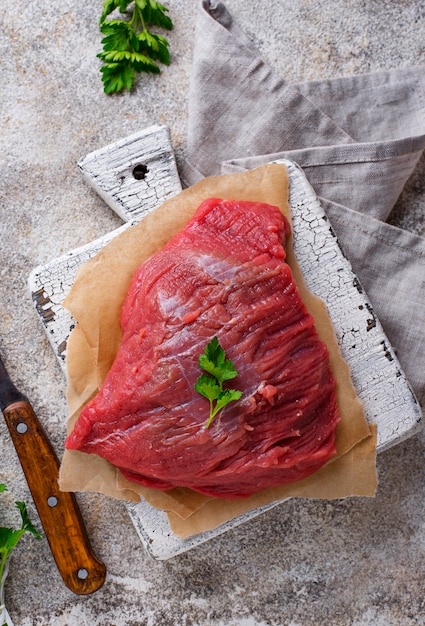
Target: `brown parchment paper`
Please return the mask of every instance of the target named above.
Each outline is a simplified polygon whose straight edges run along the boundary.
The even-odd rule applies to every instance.
[[[100,253],[81,268],[64,305],[78,322],[69,339],[67,353],[68,401],[70,412],[67,428],[70,432],[83,406],[96,393],[110,368],[121,341],[119,321],[121,306],[136,268],[184,226],[204,199],[211,197],[266,202],[277,206],[291,222],[288,200],[288,178],[285,165],[269,164],[247,172],[206,178],[166,202],[136,225],[123,232],[109,243]],[[182,538],[210,529],[247,511],[265,504],[290,497],[341,498],[353,495],[374,496],[377,487],[376,464],[376,431],[366,421],[361,404],[352,385],[349,368],[341,356],[324,303],[307,290],[289,239],[287,246],[287,258],[307,308],[314,317],[318,333],[329,349],[331,366],[337,382],[336,392],[341,418],[337,428],[337,453],[325,467],[304,480],[277,488],[266,489],[246,499],[232,500],[208,497],[183,488],[164,492],[143,487],[125,479],[118,470],[97,455],[65,450],[61,466],[59,484],[62,491],[96,491],[116,498],[133,501],[145,498],[152,506],[167,511],[171,529]]]

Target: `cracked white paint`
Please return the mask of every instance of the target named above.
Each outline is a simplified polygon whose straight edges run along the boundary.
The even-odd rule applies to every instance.
[[[421,411],[394,352],[370,303],[341,248],[323,209],[311,186],[298,166],[287,161],[281,161],[287,165],[290,177],[290,202],[293,216],[294,250],[302,270],[305,281],[310,290],[325,301],[342,355],[350,367],[353,383],[362,402],[368,422],[378,424],[378,450],[383,451],[415,433],[418,429],[421,418]]]
[[[132,135],[91,153],[79,162],[79,167],[86,180],[105,201],[124,221],[139,220],[158,205],[178,193],[181,187],[172,149],[168,129],[164,126],[154,126],[139,133]],[[141,179],[134,178],[133,169],[141,165],[146,166],[147,170],[145,177]]]
[[[74,325],[73,319],[69,312],[61,306],[70,290],[79,267],[95,255],[112,239],[141,219],[167,199],[181,191],[181,185],[175,162],[168,129],[163,126],[153,126],[127,138],[118,141],[90,154],[79,162],[78,166],[85,179],[105,201],[126,223],[108,234],[86,245],[73,250],[49,263],[34,269],[30,276],[29,281],[33,302],[46,330],[48,338],[62,367],[65,368],[66,350],[67,339]],[[143,179],[137,180],[133,174],[134,167],[141,164],[146,167],[147,173]]]

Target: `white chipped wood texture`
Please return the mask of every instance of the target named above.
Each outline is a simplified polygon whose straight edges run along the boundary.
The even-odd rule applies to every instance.
[[[342,355],[350,367],[354,386],[363,403],[368,422],[378,424],[378,450],[381,451],[410,436],[418,430],[421,419],[421,411],[391,346],[358,279],[353,273],[349,262],[342,252],[335,234],[313,190],[300,168],[291,162],[282,161],[287,166],[290,179],[290,202],[293,218],[294,249],[307,285],[311,291],[324,300],[333,324]]]
[[[78,163],[81,172],[87,181],[114,211],[125,221],[140,219],[151,210],[180,191],[181,187],[168,130],[166,126],[155,126],[113,143],[88,155]],[[138,178],[137,170],[146,172],[142,178]]]
[[[412,435],[418,429],[420,410],[388,341],[359,283],[342,251],[318,200],[301,170],[291,162],[283,161],[288,169],[290,184],[290,203],[292,211],[295,247],[297,257],[309,288],[324,300],[334,325],[341,352],[350,365],[356,389],[363,402],[368,420],[378,424],[379,449],[383,450]],[[65,361],[67,339],[73,326],[73,319],[62,307],[63,300],[69,291],[79,267],[98,252],[108,241],[140,219],[164,200],[179,192],[181,188],[167,130],[162,127],[153,127],[89,155],[78,164],[86,180],[127,223],[115,231],[90,244],[33,271],[30,278],[30,286],[35,306],[54,349],[62,365]],[[167,559],[186,551],[276,506],[276,502],[247,513],[215,529],[182,541],[170,531],[166,514],[153,508],[144,501],[138,504],[128,504],[128,511],[143,544],[154,559]],[[137,180],[132,175],[134,167],[139,164],[145,165],[148,171],[143,181]]]
[[[79,268],[96,254],[112,239],[132,224],[128,223],[105,236],[87,245],[74,250],[49,263],[34,269],[29,278],[29,285],[33,302],[37,312],[42,322],[50,343],[63,369],[65,369],[66,351],[68,338],[75,325],[74,319],[67,309],[63,308],[63,303],[71,288]]]
[[[168,129],[162,126],[154,126],[92,153],[80,161],[78,165],[87,182],[98,192],[107,203],[126,223],[117,229],[94,241],[33,270],[29,279],[31,293],[35,307],[42,321],[49,340],[63,368],[65,367],[67,341],[74,324],[72,316],[62,305],[74,281],[78,268],[99,252],[110,240],[141,219],[167,199],[181,191],[181,185],[176,166]],[[133,170],[137,165],[143,165],[147,170],[143,179],[139,180],[134,177]]]
[[[159,511],[151,507],[147,502],[142,500],[141,502],[128,504],[127,509],[142,543],[153,558],[157,560],[166,560],[200,545],[262,514],[283,503],[283,501],[273,502],[234,518],[216,528],[182,539],[175,535],[170,529],[167,516],[165,511]]]

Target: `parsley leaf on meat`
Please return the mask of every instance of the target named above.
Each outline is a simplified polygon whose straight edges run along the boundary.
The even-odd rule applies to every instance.
[[[169,43],[165,37],[149,31],[149,26],[156,26],[169,30],[173,28],[172,20],[166,15],[167,8],[155,0],[104,0],[102,13],[99,21],[101,33],[105,36],[102,40],[103,50],[97,56],[104,62],[101,70],[105,93],[120,92],[124,89],[130,90],[133,86],[136,73],[144,72],[161,73],[157,61],[166,65],[170,63]],[[107,19],[108,15],[117,10],[122,14],[128,14],[128,19]]]
[[[226,358],[225,352],[219,343],[216,336],[207,345],[204,352],[199,356],[199,366],[208,374],[201,374],[195,384],[195,390],[210,401],[210,415],[204,427],[208,428],[212,421],[219,411],[232,401],[238,400],[242,396],[242,392],[237,390],[223,388],[223,383],[236,377],[238,373],[231,360]]]

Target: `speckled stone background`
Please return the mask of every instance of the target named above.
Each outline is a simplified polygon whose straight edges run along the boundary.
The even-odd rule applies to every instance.
[[[409,626],[425,624],[425,437],[424,432],[381,455],[378,462],[380,484],[376,499],[351,499],[335,502],[288,501],[266,515],[168,562],[154,562],[144,551],[123,504],[91,493],[78,497],[94,548],[109,568],[104,588],[89,597],[74,596],[61,582],[46,542],[24,538],[13,556],[6,588],[6,602],[16,626]],[[176,28],[169,36],[173,63],[159,76],[142,76],[133,92],[115,97],[104,96],[96,56],[100,49],[98,22],[102,1],[78,2],[70,0],[2,0],[0,17],[1,109],[0,156],[0,351],[17,385],[28,395],[60,455],[63,444],[66,417],[65,380],[30,301],[26,282],[31,269],[116,227],[121,222],[83,181],[75,163],[89,152],[155,123],[169,125],[179,165],[185,154],[187,99],[197,1],[173,0],[166,2]],[[425,0],[227,0],[226,5],[263,55],[288,80],[293,82],[425,63]],[[13,499],[32,501],[4,424],[0,421],[0,482],[6,482],[10,490],[0,500],[0,525],[17,522]],[[393,211],[392,222],[425,236],[425,162],[423,158]],[[37,519],[32,503],[29,512]]]

